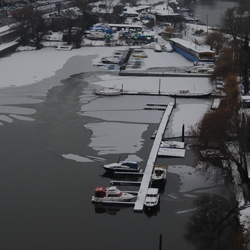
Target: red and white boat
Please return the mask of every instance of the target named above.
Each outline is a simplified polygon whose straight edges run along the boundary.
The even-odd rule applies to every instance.
[[[112,187],[103,188],[105,187],[96,187],[94,196],[92,196],[92,202],[124,202],[132,200],[135,196],[129,193],[121,191],[114,186],[110,186]]]

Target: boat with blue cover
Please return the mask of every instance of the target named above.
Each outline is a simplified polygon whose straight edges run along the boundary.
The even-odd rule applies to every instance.
[[[126,161],[122,161],[114,163],[103,165],[103,168],[108,172],[114,173],[115,172],[138,172],[140,171],[140,167],[137,161],[133,161],[125,160]]]

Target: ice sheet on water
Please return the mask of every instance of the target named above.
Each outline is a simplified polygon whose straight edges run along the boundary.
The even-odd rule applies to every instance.
[[[86,128],[92,130],[93,134],[91,140],[90,147],[97,151],[99,155],[112,154],[119,154],[124,153],[131,154],[135,153],[140,150],[143,144],[144,140],[142,137],[142,133],[147,130],[148,125],[142,124],[123,123],[111,122],[102,122],[100,123],[90,123],[85,125]]]
[[[9,116],[19,120],[28,121],[34,121],[36,120],[30,117],[23,116],[19,115],[11,114]]]
[[[201,193],[208,193],[220,195],[226,198],[229,194],[228,190],[227,190],[218,184],[222,184],[223,180],[219,180],[216,178],[218,174],[218,169],[214,168],[214,171],[210,169],[209,175],[209,179],[208,176],[204,175],[204,172],[196,171],[196,168],[190,166],[182,165],[172,165],[168,166],[168,173],[178,174],[180,178],[180,192],[185,193],[185,195],[197,195]],[[203,166],[205,169],[205,166],[199,165],[199,169],[200,171]]]
[[[0,115],[0,120],[3,121],[10,123],[14,122],[12,121],[14,120],[6,115]]]
[[[5,106],[0,106],[0,113],[13,114],[28,115],[36,113],[36,110],[31,108],[16,107],[12,106],[7,106],[7,105]]]
[[[73,154],[63,154],[62,156],[67,159],[73,160],[79,162],[94,162],[94,161],[86,157],[81,156]]]

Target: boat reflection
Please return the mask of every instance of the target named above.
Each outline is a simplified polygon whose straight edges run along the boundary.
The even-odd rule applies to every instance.
[[[106,172],[100,176],[103,176],[101,177],[113,179],[115,178],[116,180],[131,181],[135,181],[139,180],[142,176],[142,174],[125,174],[127,173],[120,174]]]
[[[116,215],[120,210],[125,209],[130,209],[134,207],[126,205],[125,206],[117,205],[111,204],[113,205],[105,204],[96,204],[98,203],[94,204],[95,209],[95,213],[99,214],[103,214],[106,213],[110,215]]]
[[[158,206],[154,207],[156,208],[150,209],[145,209],[143,210],[145,214],[149,217],[155,216],[159,213],[157,212],[160,212],[160,200]]]

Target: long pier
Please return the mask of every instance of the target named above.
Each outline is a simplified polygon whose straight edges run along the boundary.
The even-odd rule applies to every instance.
[[[200,73],[196,73],[178,72],[160,71],[146,71],[140,70],[142,71],[135,71],[123,70],[118,74],[121,76],[141,76],[164,77],[207,77],[205,78],[211,77],[211,74]]]
[[[164,113],[162,118],[152,147],[145,169],[144,173],[138,193],[134,208],[135,213],[136,212],[141,212],[143,211],[144,203],[149,186],[153,169],[154,168],[158,152],[166,126],[169,120],[172,111],[174,107],[174,103],[170,102],[172,103],[169,103]]]

